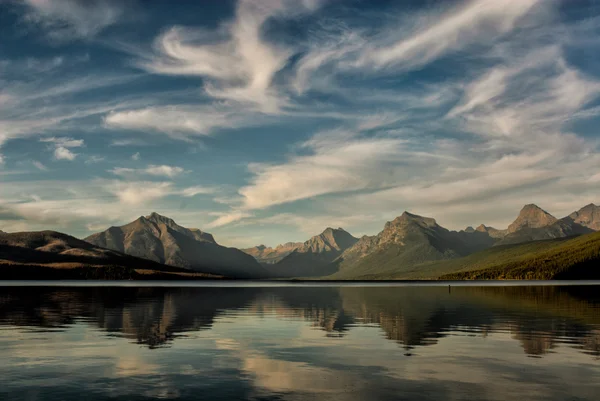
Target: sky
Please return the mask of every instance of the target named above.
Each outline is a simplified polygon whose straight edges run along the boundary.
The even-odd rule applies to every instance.
[[[242,247],[305,240],[329,227],[342,227],[356,236],[377,234],[386,222],[406,211],[435,218],[441,226],[456,230],[482,223],[504,229],[524,205],[532,202],[560,218],[590,203],[600,203],[600,3],[589,0],[469,0],[465,1],[283,0],[172,1],[99,0],[0,0],[0,231],[51,229],[83,237],[158,211],[181,225],[211,231],[220,244]]]

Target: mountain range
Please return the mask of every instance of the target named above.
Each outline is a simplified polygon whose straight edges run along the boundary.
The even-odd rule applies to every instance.
[[[359,240],[341,228],[334,229],[329,227],[320,234],[313,237],[297,247],[286,256],[277,262],[268,266],[271,276],[276,277],[288,278],[295,277],[303,277],[324,276],[335,273],[335,265],[331,264],[335,260],[345,251],[354,245]]]
[[[372,236],[364,236],[354,241],[346,241],[333,252],[315,247],[307,247],[308,243],[313,242],[334,230],[330,229],[306,242],[303,247],[299,247],[278,262],[268,267],[274,277],[318,277],[330,279],[373,279],[385,277],[404,278],[403,273],[412,274],[417,266],[459,259],[493,247],[498,247],[551,239],[564,238],[591,233],[597,230],[600,225],[600,207],[593,204],[588,205],[566,217],[558,219],[536,205],[528,204],[523,207],[515,220],[505,229],[498,229],[481,224],[475,229],[469,227],[460,231],[451,231],[437,224],[436,219],[420,216],[407,212],[387,223],[379,234]],[[433,276],[422,276],[419,278],[433,278]],[[346,233],[342,228],[335,230]]]
[[[42,231],[40,232],[0,233],[0,278],[5,279],[126,279],[151,279],[220,278],[220,276],[192,272],[186,269],[170,266],[96,246],[87,242],[65,234],[53,231]]]
[[[142,216],[130,223],[119,227],[111,227],[105,231],[89,236],[84,240],[94,245],[164,264],[207,273],[219,274],[231,277],[242,278],[265,278],[269,276],[269,272],[252,257],[235,248],[229,248],[217,244],[212,235],[197,229],[187,229],[177,224],[171,219],[153,212],[148,216]]]
[[[505,230],[482,225],[458,231],[451,231],[439,225],[435,219],[406,212],[385,224],[382,231],[376,235],[357,238],[341,228],[328,228],[302,243],[289,242],[270,249],[263,245],[241,250],[219,245],[212,235],[199,229],[182,227],[169,218],[155,213],[140,217],[133,222],[94,234],[82,240],[63,234],[49,231],[33,233],[0,233],[0,265],[4,269],[9,265],[14,272],[16,266],[67,266],[81,268],[88,266],[110,268],[112,272],[107,278],[130,278],[142,271],[169,272],[200,277],[258,278],[367,279],[391,278],[396,279],[424,278],[431,279],[446,274],[492,266],[498,258],[524,263],[521,255],[544,251],[571,238],[581,236],[586,245],[585,252],[600,261],[600,255],[594,256],[595,244],[600,238],[589,234],[600,231],[600,207],[590,204],[560,220],[532,203],[524,206],[515,220]],[[99,269],[83,274],[92,277],[102,276]],[[130,273],[123,275],[113,273],[123,268]],[[573,243],[580,251],[584,252],[579,243]]]

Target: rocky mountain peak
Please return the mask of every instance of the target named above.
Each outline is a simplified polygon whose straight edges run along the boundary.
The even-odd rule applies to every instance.
[[[524,228],[538,228],[548,226],[556,222],[556,218],[541,208],[534,204],[527,204],[521,210],[518,217],[508,228],[508,233],[513,233]]]
[[[424,228],[429,228],[436,227],[437,223],[435,219],[427,217],[425,217],[410,213],[405,211],[401,216],[397,217],[391,222],[387,222],[384,228],[384,232],[387,229],[392,229],[408,225],[415,224],[420,226]]]
[[[147,220],[153,222],[157,224],[164,224],[168,226],[175,226],[176,224],[173,219],[161,215],[153,211],[150,215],[145,217]]]
[[[476,231],[472,226],[468,226],[464,231],[468,233],[472,233]]]
[[[475,231],[483,233],[487,233],[490,237],[500,239],[498,238],[502,238],[506,235],[507,231],[508,230],[499,230],[495,228],[487,226],[483,224],[480,224],[475,230]]]
[[[288,243],[280,244],[274,249],[279,250],[292,250],[302,246],[303,243],[301,242],[286,242]]]
[[[568,216],[576,223],[596,231],[600,231],[600,206],[590,203],[579,210]]]
[[[308,252],[317,253],[343,250],[353,245],[358,239],[354,237],[342,228],[335,229],[330,227],[328,227],[320,234],[311,238],[302,245],[297,251],[300,252]]]
[[[488,231],[488,227],[483,224],[481,224],[474,230],[481,232],[486,232]]]

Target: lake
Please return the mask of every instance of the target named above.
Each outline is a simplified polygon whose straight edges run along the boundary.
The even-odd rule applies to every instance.
[[[135,400],[158,399],[204,400],[600,400],[600,286],[537,286],[497,285],[439,286],[422,285],[284,285],[188,284],[129,283],[104,285],[89,282],[82,286],[0,284],[0,400]]]

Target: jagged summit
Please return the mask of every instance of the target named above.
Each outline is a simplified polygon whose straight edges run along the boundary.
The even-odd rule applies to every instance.
[[[513,233],[524,228],[539,228],[551,225],[557,221],[556,218],[535,204],[527,204],[521,210],[517,218],[508,228],[508,234]]]
[[[493,227],[487,226],[483,224],[480,224],[475,230],[475,231],[483,233],[487,233],[490,237],[498,239],[504,237],[507,232],[506,228],[505,230],[500,230]]]
[[[118,227],[112,227],[105,231],[88,236],[85,240],[93,245],[114,250],[138,257],[173,266],[181,267],[226,275],[232,277],[265,277],[267,273],[253,258],[234,248],[229,248],[218,245],[211,234],[203,232],[198,229],[190,229],[180,226],[172,219],[154,212],[147,216],[143,216],[128,224]]]
[[[298,252],[310,252],[317,253],[333,251],[341,251],[353,245],[358,239],[354,237],[342,228],[335,229],[328,227],[320,234],[313,237],[304,243],[301,247],[296,250]]]
[[[155,212],[153,212],[149,215],[144,218],[157,224],[162,223],[169,226],[176,225],[176,224],[173,219],[169,218],[170,217],[163,216]]]
[[[432,218],[428,217],[421,216],[404,211],[402,215],[395,218],[394,220],[386,222],[384,227],[384,231],[389,230],[393,230],[409,225],[415,224],[421,227],[426,228],[431,228],[438,227],[436,220]]]
[[[590,203],[579,210],[569,215],[569,217],[576,223],[596,231],[600,231],[600,206],[596,206],[594,203]]]
[[[254,257],[258,261],[264,264],[273,264],[278,262],[289,254],[303,245],[303,242],[288,242],[286,243],[277,245],[275,248],[269,247],[263,244],[253,247],[244,249],[240,249],[244,252]]]
[[[481,232],[486,232],[488,231],[488,227],[486,225],[482,224],[481,224],[474,230]]]

